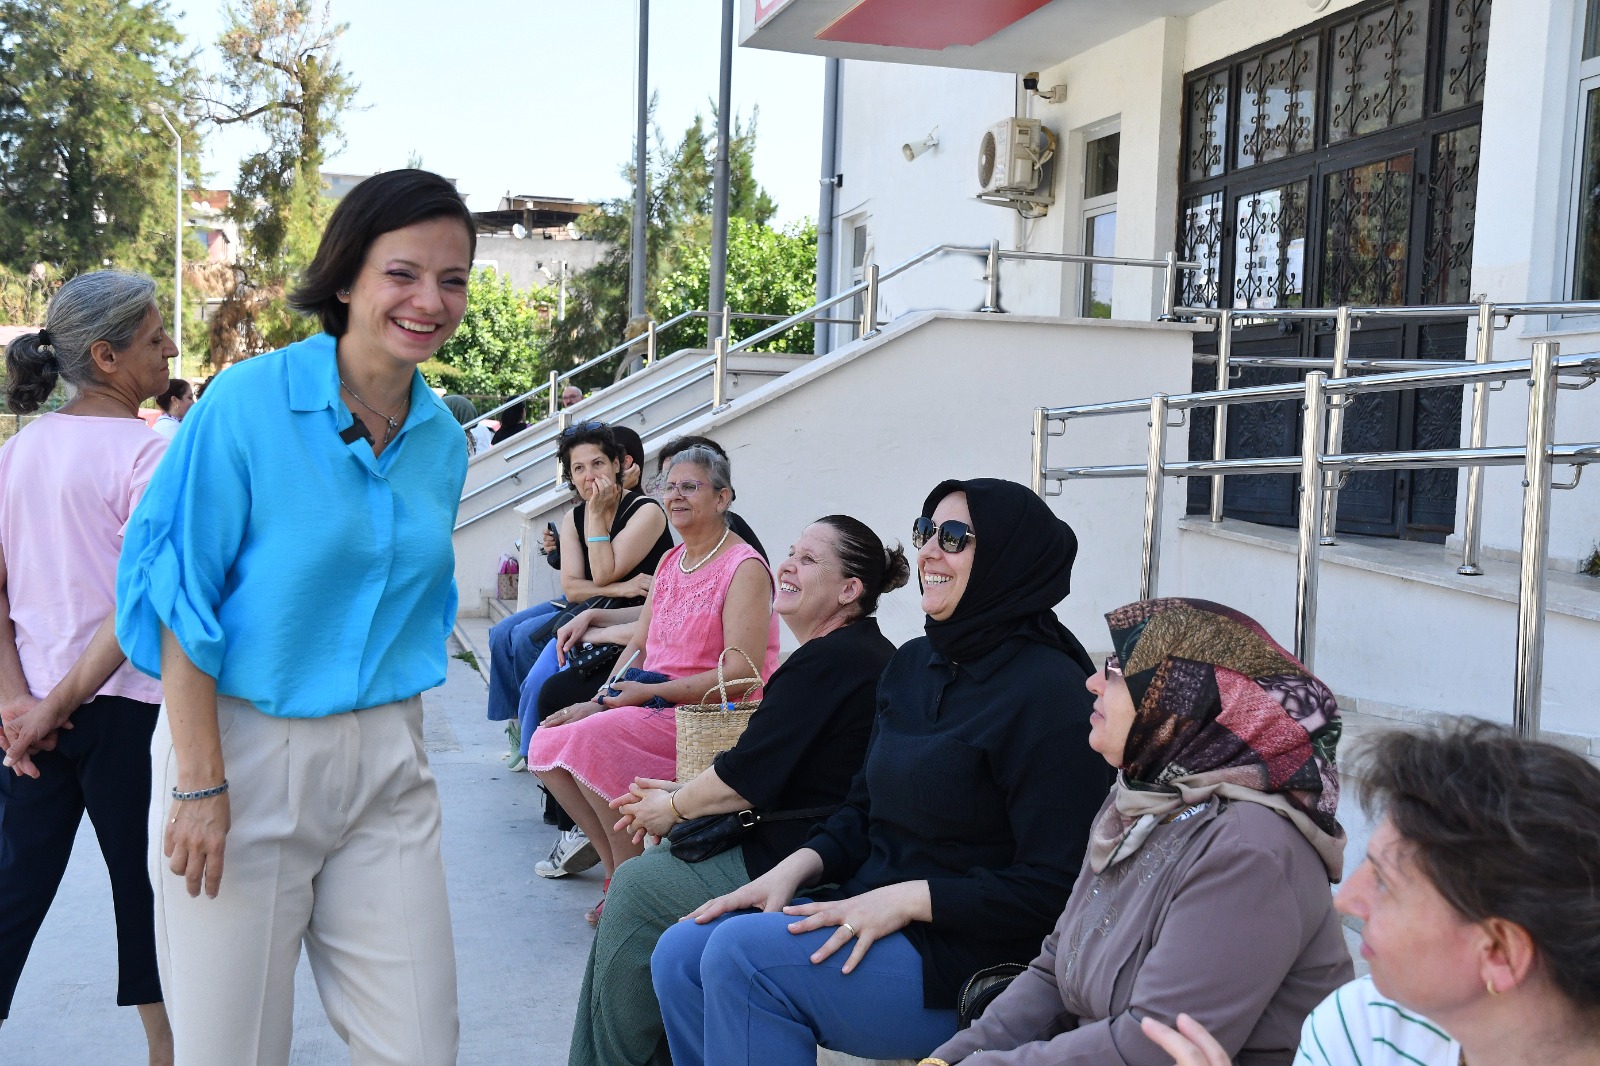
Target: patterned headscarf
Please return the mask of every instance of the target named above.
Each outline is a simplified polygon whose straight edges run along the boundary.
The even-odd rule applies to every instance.
[[[1090,865],[1097,873],[1135,853],[1163,817],[1214,796],[1269,806],[1288,817],[1319,853],[1333,881],[1341,877],[1345,834],[1335,817],[1340,789],[1334,755],[1341,728],[1337,703],[1330,690],[1248,616],[1219,604],[1197,599],[1171,598],[1134,602],[1107,615],[1111,635],[1135,709],[1112,799],[1093,828]]]

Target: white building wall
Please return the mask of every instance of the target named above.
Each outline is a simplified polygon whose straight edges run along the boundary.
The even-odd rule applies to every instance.
[[[853,227],[864,222],[869,234],[869,260],[885,269],[936,243],[987,245],[991,239],[1011,242],[1011,212],[976,201],[978,148],[983,132],[992,124],[1013,114],[1015,78],[1008,74],[854,61],[841,63],[839,169],[843,176],[835,217],[836,285],[841,290],[851,285]],[[982,260],[953,256],[930,262],[882,285],[879,311],[885,321],[928,308],[977,310],[985,298]],[[900,151],[903,144],[921,142],[935,129],[940,145],[908,163]],[[840,342],[850,336],[841,329]]]
[[[1159,257],[1175,245],[1183,75],[1355,5],[1360,0],[1224,0],[1190,19],[1161,19],[1041,73],[1041,86],[1068,85],[1064,103],[1022,102],[1062,139],[1052,186],[1058,199],[1045,218],[1023,222],[1011,212],[974,201],[976,144],[986,126],[1009,113],[1013,83],[1011,75],[854,62],[844,64],[841,169],[846,173],[842,218],[860,210],[870,215],[876,261],[886,265],[939,240],[981,244],[995,236],[1006,246],[1048,251],[1081,251],[1084,132],[1116,121],[1122,133],[1117,248],[1121,255]],[[1491,21],[1471,289],[1499,302],[1564,299],[1568,297],[1580,104],[1576,74],[1584,5],[1577,0],[1499,0]],[[974,308],[982,298],[982,263],[958,258],[885,285],[883,307],[890,316],[928,307]],[[1006,262],[1001,275],[1001,306],[1009,312],[1075,315],[1081,283],[1078,268]],[[1600,538],[1600,487],[1582,484],[1577,491],[1556,494],[1550,558],[1556,569],[1573,571],[1594,551]],[[1600,321],[1539,317],[1518,319],[1496,338],[1498,358],[1524,357],[1534,339],[1557,339],[1564,353],[1600,352]],[[1499,467],[1488,473],[1483,545],[1492,558],[1518,552],[1523,510],[1519,470]],[[1160,304],[1159,272],[1121,267],[1114,279],[1114,315],[1147,319]],[[1584,393],[1562,393],[1556,439],[1568,443],[1600,440],[1600,405]],[[1489,424],[1490,444],[1518,444],[1526,433],[1526,389],[1494,394]],[[900,143],[919,139],[937,125],[941,148],[909,165],[898,155]],[[1458,498],[1457,531],[1465,524],[1464,473]],[[841,230],[840,256],[849,255],[848,229]],[[1040,393],[1040,403],[1060,404],[1060,397]]]

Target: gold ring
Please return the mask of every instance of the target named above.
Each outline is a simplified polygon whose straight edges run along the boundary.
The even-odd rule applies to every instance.
[[[841,923],[840,929],[849,930],[849,937],[854,939],[858,934],[854,927],[848,922]]]

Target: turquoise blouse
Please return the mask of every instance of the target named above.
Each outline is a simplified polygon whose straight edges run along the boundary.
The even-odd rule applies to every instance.
[[[409,415],[399,433],[378,458],[366,439],[343,440],[355,419],[340,398],[334,337],[322,334],[242,363],[218,377],[190,412],[127,526],[117,577],[117,636],[133,664],[146,673],[160,677],[160,632],[169,628],[195,666],[217,680],[219,693],[247,700],[266,713],[283,717],[319,717],[404,699],[443,682],[457,602],[451,534],[468,462],[462,429],[417,372],[413,380]]]

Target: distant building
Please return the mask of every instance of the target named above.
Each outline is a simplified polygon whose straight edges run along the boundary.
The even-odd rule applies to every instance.
[[[576,221],[596,209],[595,205],[566,197],[506,193],[494,210],[474,212],[479,236],[475,266],[491,269],[506,277],[519,289],[560,285],[562,279],[583,272],[597,263],[609,249],[609,245],[579,236]]]
[[[189,191],[189,207],[186,213],[186,225],[196,233],[207,248],[206,261],[213,263],[232,264],[237,260],[239,251],[239,236],[238,225],[228,214],[232,198],[231,190],[194,189]]]

